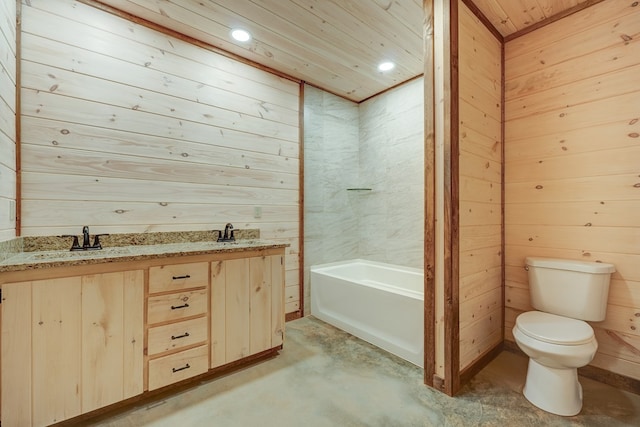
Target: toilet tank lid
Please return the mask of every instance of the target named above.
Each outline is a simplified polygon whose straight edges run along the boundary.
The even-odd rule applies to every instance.
[[[615,272],[615,267],[613,264],[598,262],[551,258],[537,257],[525,257],[525,265],[535,267],[540,267],[565,270],[576,271],[590,273],[597,273],[602,274]]]

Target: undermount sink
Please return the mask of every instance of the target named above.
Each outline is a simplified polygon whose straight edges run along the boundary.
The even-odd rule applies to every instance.
[[[74,251],[54,251],[36,252],[31,255],[31,259],[40,261],[47,260],[53,260],[87,258],[92,258],[130,254],[130,250],[128,248],[120,247],[115,247],[113,248],[104,248],[100,250]]]

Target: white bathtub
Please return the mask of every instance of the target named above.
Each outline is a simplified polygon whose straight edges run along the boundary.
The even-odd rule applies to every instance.
[[[424,291],[423,270],[357,259],[341,262],[311,266],[311,314],[324,321],[421,367],[424,363]]]

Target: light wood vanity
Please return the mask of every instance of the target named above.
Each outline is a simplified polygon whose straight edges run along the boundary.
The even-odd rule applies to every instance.
[[[274,354],[282,348],[284,329],[284,245],[253,243],[247,246],[239,245],[188,252],[136,255],[134,250],[130,255],[96,260],[86,259],[32,264],[24,263],[13,271],[5,265],[0,273],[1,305],[1,420],[3,426],[45,426],[140,398],[156,390],[169,391],[172,386],[248,362],[260,355]]]

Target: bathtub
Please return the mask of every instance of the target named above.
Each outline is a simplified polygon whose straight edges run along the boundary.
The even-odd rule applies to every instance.
[[[324,321],[421,367],[424,363],[424,287],[423,270],[363,260],[357,259],[347,261],[311,266],[311,314]]]

